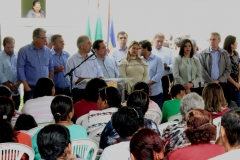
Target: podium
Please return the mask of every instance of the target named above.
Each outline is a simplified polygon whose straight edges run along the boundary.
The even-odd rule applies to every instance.
[[[117,82],[117,86],[116,86],[120,92],[121,94],[122,102],[124,102],[125,98],[125,83],[129,82],[130,81],[134,79],[132,78],[102,78],[106,83],[109,82]],[[86,83],[92,79],[85,79],[83,80],[76,85],[78,85]]]

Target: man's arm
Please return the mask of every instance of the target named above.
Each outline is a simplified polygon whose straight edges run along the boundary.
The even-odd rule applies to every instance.
[[[220,64],[219,66],[222,67],[220,66],[222,62],[224,62],[225,60],[226,66],[221,76],[219,76],[218,80],[222,82],[227,82],[227,78],[230,76],[231,72],[231,62],[227,52],[225,50],[222,54],[221,52],[222,56],[219,57],[223,59],[223,61],[220,59]]]
[[[163,75],[164,70],[164,66],[161,58],[157,57],[157,65],[156,63],[157,67],[157,72],[156,73],[149,82],[148,85],[150,86],[158,82],[160,82]]]
[[[54,72],[53,71],[49,71],[49,78],[53,80],[54,76]]]
[[[50,50],[49,53],[50,57],[49,62],[49,78],[53,80],[54,76],[54,66],[51,52]]]

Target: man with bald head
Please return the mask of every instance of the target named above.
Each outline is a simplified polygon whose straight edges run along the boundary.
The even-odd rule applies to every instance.
[[[74,103],[75,103],[80,100],[83,99],[84,89],[86,84],[79,84],[78,86],[78,83],[87,78],[87,79],[103,77],[103,73],[100,66],[99,65],[95,56],[93,56],[76,69],[73,73],[73,82],[72,80],[73,87],[72,91],[73,99]],[[69,71],[77,66],[83,61],[91,55],[90,51],[92,46],[92,44],[88,36],[84,35],[78,37],[77,42],[78,52],[71,56],[68,60],[66,66],[66,73],[70,72]],[[70,85],[70,77],[68,76],[67,78]]]
[[[5,37],[3,40],[3,45],[4,49],[1,53],[0,51],[0,83],[8,87],[12,92],[12,98],[15,103],[15,109],[18,110],[20,103],[20,99],[19,86],[21,83],[22,82],[18,80],[17,75],[17,54],[15,51],[14,53],[15,41],[12,37]]]

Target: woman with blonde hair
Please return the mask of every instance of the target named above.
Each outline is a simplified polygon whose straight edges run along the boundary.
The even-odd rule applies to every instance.
[[[228,106],[228,104],[225,99],[223,91],[220,85],[216,83],[209,83],[204,87],[202,95],[205,105],[205,110],[210,111],[213,119],[221,116],[230,109],[226,106]]]
[[[132,92],[133,88],[133,87],[137,82],[142,81],[147,82],[148,80],[148,66],[146,62],[142,59],[140,57],[138,54],[139,44],[137,41],[132,41],[129,46],[126,58],[122,59],[119,64],[119,68],[120,78],[134,78],[133,80],[129,81],[126,85],[127,93],[128,95]]]

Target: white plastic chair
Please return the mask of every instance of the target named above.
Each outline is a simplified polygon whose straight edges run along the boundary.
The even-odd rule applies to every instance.
[[[102,126],[89,133],[89,138],[94,140],[99,143],[100,141],[101,134],[105,126]]]
[[[25,153],[29,156],[29,160],[33,160],[34,158],[35,153],[33,149],[25,145],[18,143],[0,143],[0,159],[3,160],[20,160],[24,154]]]
[[[33,137],[37,131],[45,127],[43,126],[37,126],[39,127],[35,127],[27,131],[26,134],[31,135],[29,136]]]
[[[180,114],[175,114],[177,115],[170,116],[168,120],[169,121],[167,122],[172,121],[178,120],[178,122],[182,121],[182,115]]]
[[[95,160],[96,156],[98,151],[99,145],[96,141],[89,139],[76,139],[78,140],[73,140],[71,141],[72,145],[72,155],[79,155],[79,156],[84,158],[87,159],[89,154],[90,153],[91,153],[91,157],[90,160]]]
[[[43,127],[48,125],[51,124],[55,124],[55,121],[54,120],[50,122],[38,123],[38,127],[43,126]]]
[[[153,110],[148,110],[145,114],[144,118],[145,116],[145,118],[153,120],[157,125],[161,123],[162,119],[162,114],[160,114],[160,113]]]
[[[80,125],[86,128],[87,130],[88,124],[88,119],[87,121],[88,117],[88,114],[86,114],[81,116],[76,120],[76,124],[79,125]],[[84,122],[86,123],[83,123]]]
[[[168,121],[170,122],[163,123],[159,125],[158,126],[159,131],[161,135],[163,135],[163,131],[167,128],[167,126],[179,123],[176,121]]]
[[[214,119],[213,120],[213,124],[216,125],[217,129],[216,127],[216,140],[217,140],[220,134],[221,122],[221,117],[219,117]]]

